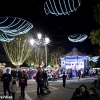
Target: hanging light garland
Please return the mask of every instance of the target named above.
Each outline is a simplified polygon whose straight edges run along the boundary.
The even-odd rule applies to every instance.
[[[96,62],[94,63],[98,62],[99,56],[96,56],[92,57],[88,57],[89,59],[89,61]]]
[[[68,36],[68,39],[72,42],[83,42],[88,36],[85,34],[76,34]]]
[[[56,15],[56,16],[61,15],[70,15],[70,12],[73,12],[77,10],[81,3],[81,0],[46,0],[46,2],[44,4],[44,10],[47,15],[50,13]]]
[[[19,35],[21,36],[14,37],[16,38],[12,41],[8,43],[9,42],[4,42],[3,45],[5,51],[9,59],[12,63],[13,65],[18,66],[22,65],[23,63],[26,59],[30,53],[31,49],[29,46],[28,41],[28,40],[27,36],[23,35]]]
[[[31,31],[29,30],[33,28],[33,25],[29,22],[23,19],[15,17],[0,17],[0,30],[1,32],[0,37],[0,41],[5,42],[5,41],[8,42],[12,41],[15,37],[15,36],[19,36],[17,35],[28,33],[26,32]]]

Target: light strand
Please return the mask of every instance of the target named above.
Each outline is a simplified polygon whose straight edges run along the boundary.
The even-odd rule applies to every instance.
[[[11,42],[15,37],[15,36],[27,33],[28,32],[33,28],[33,25],[29,22],[23,19],[15,17],[0,17],[0,28],[1,32],[0,37],[0,41],[5,42],[6,41],[7,42]]]
[[[30,52],[30,47],[29,49],[28,41],[27,37],[22,35],[20,38],[20,36],[15,38],[14,40],[9,43],[5,42],[3,44],[4,49],[8,57],[12,63],[13,65],[18,66],[22,65],[24,61],[25,61],[28,56]]]
[[[76,11],[79,6],[80,6],[81,2],[81,0],[76,0],[78,1],[75,0],[76,1],[73,0],[70,2],[69,0],[63,0],[63,3],[62,0],[46,0],[46,2],[44,4],[44,10],[47,15],[50,13],[56,15],[56,16],[61,15],[70,15],[70,12]],[[75,1],[79,4],[77,5],[75,5]],[[72,4],[70,3],[72,2]],[[56,3],[57,3],[57,4],[56,5]],[[67,7],[67,5],[68,5],[68,6]]]
[[[83,42],[88,36],[85,34],[76,34],[68,36],[68,39],[72,42]]]

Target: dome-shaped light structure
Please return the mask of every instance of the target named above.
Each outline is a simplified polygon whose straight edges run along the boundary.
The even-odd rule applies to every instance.
[[[44,10],[47,15],[50,13],[56,15],[56,16],[61,15],[70,15],[70,12],[76,11],[79,6],[80,6],[81,2],[81,0],[46,0],[46,2],[44,4]]]
[[[0,41],[5,42],[10,42],[16,37],[8,36],[7,35],[7,34],[1,31],[0,32]]]
[[[0,41],[5,42],[3,41],[9,42],[13,40],[15,36],[22,34],[24,34],[28,32],[29,31],[31,31],[29,30],[33,28],[33,25],[29,22],[23,19],[15,17],[0,17],[0,32],[1,30],[0,35]]]
[[[88,36],[85,34],[76,34],[68,36],[68,39],[72,42],[83,42]]]

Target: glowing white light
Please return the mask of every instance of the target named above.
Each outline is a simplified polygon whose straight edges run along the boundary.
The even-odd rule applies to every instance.
[[[35,39],[31,39],[30,42],[31,45],[33,45],[35,41],[33,40]]]
[[[76,34],[68,36],[68,39],[72,42],[83,42],[88,36],[85,34]]]
[[[45,39],[45,43],[48,44],[49,42],[49,38],[46,37]]]
[[[97,62],[99,58],[99,56],[95,56],[93,57],[89,57],[89,61]]]
[[[42,35],[40,33],[37,35],[39,40],[40,38],[41,40]]]
[[[22,34],[24,34],[30,31],[31,28],[32,30],[33,26],[30,22],[29,22],[23,19],[15,17],[0,17],[0,29],[2,32],[2,34],[0,34],[0,41],[1,41],[5,42],[3,41],[9,42],[13,40],[15,36]]]
[[[50,13],[56,15],[56,16],[61,15],[70,15],[70,12],[76,11],[79,6],[80,6],[81,2],[81,0],[46,0],[46,2],[44,4],[44,10],[47,15]]]

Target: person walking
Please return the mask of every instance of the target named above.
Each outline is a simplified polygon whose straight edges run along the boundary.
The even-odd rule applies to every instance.
[[[66,80],[66,76],[64,71],[63,75],[62,80],[63,78],[63,87],[65,87]]]
[[[48,77],[46,71],[44,69],[43,74],[43,79],[47,86],[48,86]]]
[[[81,73],[80,69],[78,72],[79,81],[80,81]]]
[[[41,69],[42,68],[39,68],[37,73],[36,76],[37,88],[37,95],[41,95],[43,92],[42,88],[42,84],[43,74],[42,76],[43,73]]]
[[[11,90],[13,100],[15,100],[15,94],[17,90],[17,86],[16,81],[13,81],[10,88]]]
[[[9,69],[8,69],[5,71],[7,72],[3,74],[1,78],[1,79],[3,82],[3,84],[4,96],[6,96],[6,89],[8,92],[10,97],[11,93],[10,90],[10,83],[12,79],[11,74],[9,74]]]
[[[23,72],[22,75],[20,79],[19,80],[19,86],[21,90],[21,96],[20,97],[24,99],[25,97],[25,89],[27,86],[27,79],[24,74]]]

